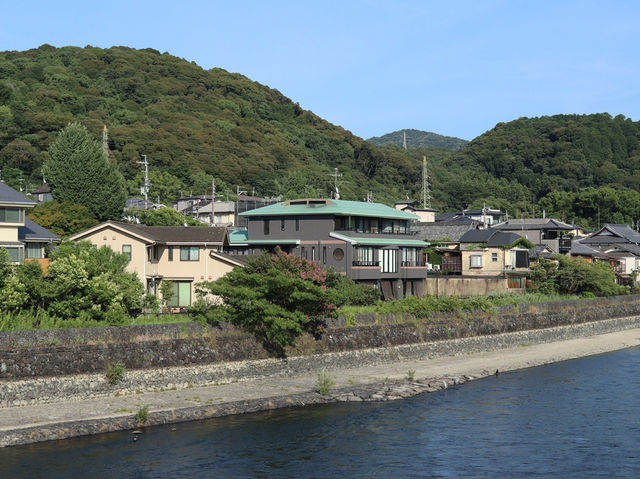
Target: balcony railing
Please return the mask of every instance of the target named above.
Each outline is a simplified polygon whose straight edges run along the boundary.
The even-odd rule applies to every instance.
[[[376,267],[380,266],[380,262],[378,261],[353,261],[351,266],[356,266],[356,267],[360,266],[371,267]]]
[[[337,233],[346,232],[352,232],[366,234],[376,234],[393,235],[412,236],[417,235],[418,231],[409,231],[402,229],[397,229],[390,231],[385,231],[374,229],[370,230],[366,230],[360,229],[353,227],[351,228],[342,227],[334,229]]]
[[[402,261],[401,264],[402,267],[424,267],[425,265],[426,264],[422,261],[418,261],[420,260],[416,261]]]

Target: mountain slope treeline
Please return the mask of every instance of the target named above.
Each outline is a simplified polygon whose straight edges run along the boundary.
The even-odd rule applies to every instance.
[[[422,157],[427,156],[434,208],[445,211],[485,205],[509,211],[511,216],[555,215],[596,227],[599,221],[636,223],[640,218],[640,124],[619,114],[563,115],[521,119],[499,124],[459,150],[410,146],[407,150],[394,145],[378,146],[326,121],[272,89],[239,75],[215,68],[207,71],[188,61],[151,49],[42,46],[30,51],[0,53],[0,165],[2,179],[16,188],[30,183],[32,189],[40,185],[42,164],[59,130],[74,120],[83,123],[98,140],[106,124],[109,134],[107,148],[110,159],[125,176],[131,195],[139,192],[143,176],[138,160],[145,154],[151,162],[152,198],[168,204],[181,194],[210,192],[213,177],[220,192],[234,192],[237,185],[249,193],[288,198],[304,196],[328,196],[332,189],[334,167],[339,169],[342,198],[361,200],[371,191],[376,200],[390,204],[406,197],[420,197]]]

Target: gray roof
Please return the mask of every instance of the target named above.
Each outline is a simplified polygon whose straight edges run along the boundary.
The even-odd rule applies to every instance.
[[[460,243],[483,243],[489,246],[499,247],[504,246],[508,246],[523,238],[515,233],[510,233],[492,230],[493,229],[487,229],[485,230],[471,230],[464,234],[460,239]]]
[[[32,242],[59,242],[60,238],[58,236],[26,217],[25,220],[25,225],[18,228],[18,236],[21,241]]]
[[[640,246],[639,246],[635,244],[631,244],[625,243],[627,244],[619,244],[615,246],[615,248],[629,252],[637,256],[640,256]]]
[[[501,230],[560,230],[569,231],[577,228],[576,226],[562,222],[558,220],[547,218],[531,218],[527,219],[512,219],[492,226],[491,228]]]
[[[474,223],[458,224],[444,224],[436,222],[434,223],[419,222],[411,225],[411,231],[416,233],[416,237],[422,240],[429,241],[447,240],[456,242],[468,231],[474,229]]]
[[[616,243],[627,242],[636,244],[640,242],[640,234],[625,224],[605,224],[602,228],[590,236],[585,241],[588,243],[592,243],[596,244],[601,243],[608,243],[612,244]]]
[[[570,255],[581,256],[599,257],[603,258],[607,255],[602,251],[591,247],[581,241],[577,241],[573,240],[571,246]]]
[[[0,181],[0,203],[10,203],[18,205],[31,206],[35,206],[37,203],[14,189],[5,184],[4,182]]]
[[[107,222],[106,224],[112,224],[130,232],[144,237],[156,242],[163,243],[223,243],[227,234],[226,228],[222,227],[167,226],[153,226],[137,225],[115,222]]]

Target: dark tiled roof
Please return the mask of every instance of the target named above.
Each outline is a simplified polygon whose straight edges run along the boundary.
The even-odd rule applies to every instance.
[[[51,193],[51,190],[48,184],[44,183],[40,188],[32,193],[33,194],[40,194]]]
[[[508,246],[523,238],[515,233],[510,233],[492,230],[491,228],[486,230],[471,230],[464,234],[460,239],[460,243],[485,243],[489,246],[499,247],[502,246]]]
[[[164,243],[223,243],[226,235],[226,228],[222,227],[216,227],[152,226],[136,225],[112,222],[115,225],[135,234],[143,236],[153,241]]]
[[[487,243],[492,236],[498,232],[486,229],[484,230],[469,230],[458,240],[462,243]]]
[[[56,242],[61,241],[59,237],[45,228],[36,223],[27,217],[25,219],[25,226],[20,226],[18,229],[18,236],[21,241],[37,241]]]
[[[491,237],[487,243],[488,246],[508,246],[523,238],[521,236],[514,233],[504,232],[498,232]]]
[[[5,184],[4,182],[0,181],[0,202],[5,203],[13,203],[23,205],[31,205],[35,206],[37,203],[14,189]]]
[[[562,230],[569,231],[577,228],[576,226],[561,222],[559,220],[543,218],[532,218],[528,219],[512,219],[492,226],[493,229],[506,230]]]

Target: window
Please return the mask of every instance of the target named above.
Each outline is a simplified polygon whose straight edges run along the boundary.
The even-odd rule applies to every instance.
[[[306,249],[303,245],[301,248],[301,257],[305,259],[307,259],[306,253]]]
[[[191,305],[191,282],[181,281],[173,281],[172,284],[173,289],[171,297],[167,301],[167,305],[170,307],[187,307]]]
[[[395,273],[398,271],[397,266],[397,254],[398,250],[381,249],[382,257],[382,261],[381,270],[384,274],[386,272],[389,273]]]
[[[285,218],[281,218],[280,222],[281,224],[281,231],[285,231]]]
[[[158,245],[154,245],[147,248],[147,253],[148,261],[154,261],[158,259]]]
[[[180,261],[199,261],[199,246],[180,246]]]
[[[336,248],[333,252],[333,257],[336,261],[340,261],[344,259],[344,251],[340,248]]]
[[[410,248],[404,247],[406,248],[402,248],[402,266],[419,266],[418,259],[418,249],[414,248]]]
[[[315,246],[312,246],[311,251],[311,261],[316,261],[316,251]]]
[[[24,209],[20,208],[0,208],[0,222],[11,223],[24,223]]]
[[[295,231],[299,231],[300,222],[299,218],[296,218],[295,221]]]
[[[16,263],[21,262],[22,262],[24,253],[24,251],[22,248],[12,247],[1,247],[4,249],[8,252],[11,261]]]
[[[360,246],[355,250],[356,257],[355,266],[377,266],[376,255],[376,250],[374,247],[366,246]]]
[[[265,235],[269,235],[270,231],[269,223],[269,219],[264,219],[263,222],[263,234]]]
[[[497,263],[498,261],[498,253],[492,253],[491,258],[492,263]]]
[[[168,261],[173,261],[173,246],[168,246]]]
[[[388,220],[384,219],[386,220],[381,220],[380,229],[381,233],[392,233],[393,231],[393,220]]]
[[[482,255],[471,255],[470,258],[470,268],[482,268],[483,264],[482,257]]]
[[[327,254],[326,248],[327,247],[323,246],[322,253],[322,263],[325,264],[326,264],[326,252]]]
[[[132,258],[132,246],[130,245],[122,245],[122,254],[126,256],[127,257],[130,262]]]

